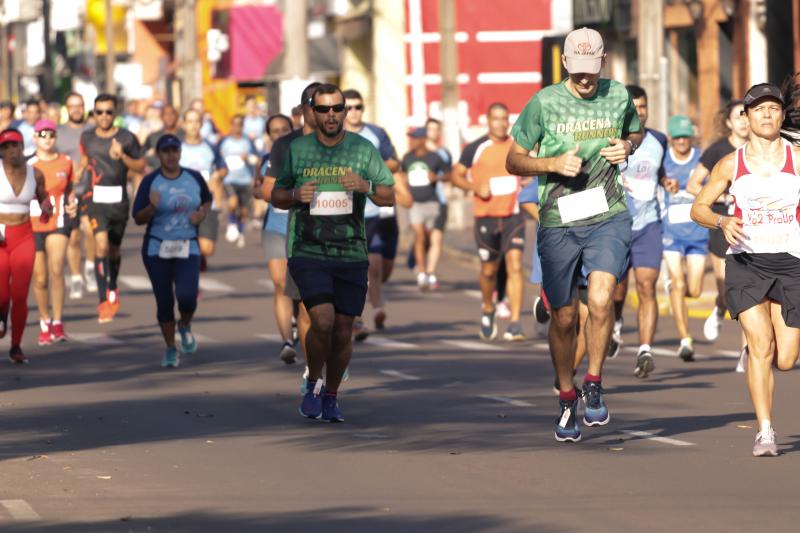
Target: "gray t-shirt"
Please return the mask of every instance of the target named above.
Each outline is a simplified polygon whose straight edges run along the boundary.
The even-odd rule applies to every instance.
[[[80,139],[83,132],[91,128],[84,123],[81,128],[75,128],[66,124],[58,125],[57,132],[56,148],[57,152],[68,155],[75,163],[79,162],[81,157],[80,146]]]

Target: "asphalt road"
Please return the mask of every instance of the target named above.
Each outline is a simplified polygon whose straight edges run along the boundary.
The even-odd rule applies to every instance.
[[[583,429],[583,443],[556,444],[552,432],[558,404],[551,391],[552,369],[544,340],[483,343],[477,337],[478,302],[475,264],[450,257],[443,260],[441,292],[419,294],[408,270],[400,266],[389,289],[389,330],[358,345],[340,402],[347,422],[330,426],[298,416],[300,365],[286,366],[278,360],[269,288],[255,233],[243,251],[223,242],[204,280],[205,291],[194,327],[201,348],[174,371],[157,366],[164,349],[155,324],[155,307],[138,254],[141,233],[131,231],[124,250],[121,316],[111,324],[97,325],[94,298],[68,303],[66,323],[72,342],[45,348],[35,346],[37,312],[32,310],[25,343],[30,366],[3,365],[0,377],[0,531],[50,532],[163,531],[211,532],[282,531],[380,532],[401,531],[703,531],[797,530],[797,478],[800,473],[800,418],[793,414],[798,377],[790,373],[778,376],[774,421],[783,455],[773,459],[751,458],[755,422],[743,376],[733,372],[738,344],[738,326],[728,321],[716,345],[697,343],[698,361],[689,365],[670,355],[679,344],[670,317],[661,317],[655,374],[643,381],[632,376],[633,354],[626,350],[607,364],[604,382],[612,418],[609,426]],[[535,335],[530,311],[524,317],[527,334]],[[702,321],[692,319],[694,337],[701,338]],[[636,335],[627,325],[624,338],[632,348]],[[627,324],[635,324],[631,308],[626,310]]]

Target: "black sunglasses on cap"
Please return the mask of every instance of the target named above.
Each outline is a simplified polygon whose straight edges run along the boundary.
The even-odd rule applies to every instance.
[[[325,114],[329,113],[330,110],[332,110],[336,113],[339,113],[345,110],[345,104],[336,104],[334,105],[314,105],[313,109],[316,113]]]

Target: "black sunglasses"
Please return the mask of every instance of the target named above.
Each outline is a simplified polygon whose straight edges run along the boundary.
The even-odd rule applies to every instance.
[[[98,109],[94,110],[94,112],[95,115],[103,115],[103,114],[112,116],[113,114],[114,116],[114,111],[112,110],[97,110]]]
[[[334,105],[314,105],[313,109],[316,113],[325,114],[329,113],[330,110],[332,110],[336,113],[339,113],[345,110],[345,104],[336,104]]]
[[[354,110],[352,109],[358,110],[360,111],[364,109],[364,105],[363,104],[359,104],[357,105],[347,106],[347,110]]]
[[[37,133],[37,136],[41,138],[55,138],[56,134],[54,131],[50,130],[44,130]]]

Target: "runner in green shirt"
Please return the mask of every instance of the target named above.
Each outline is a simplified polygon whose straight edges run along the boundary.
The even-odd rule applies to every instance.
[[[581,275],[588,277],[589,317],[586,330],[589,364],[583,387],[585,404],[583,422],[587,425],[605,425],[610,419],[603,397],[601,372],[613,325],[613,289],[625,272],[631,237],[631,218],[628,212],[619,167],[642,141],[641,127],[631,98],[622,84],[599,76],[605,57],[602,37],[594,30],[582,27],[566,37],[562,61],[570,76],[564,82],[544,88],[529,101],[512,130],[515,143],[510,149],[506,162],[508,173],[521,176],[539,176],[540,220],[538,247],[541,258],[544,291],[551,304],[549,344],[560,388],[560,415],[556,422],[555,436],[558,441],[579,442],[581,435],[576,416],[578,397],[573,380],[573,363],[578,315],[577,282]],[[528,155],[538,146],[537,156]]]
[[[311,326],[306,339],[307,358],[309,370],[308,387],[300,409],[301,415],[331,422],[344,421],[335,396],[352,354],[352,326],[354,318],[362,313],[366,297],[368,264],[364,212],[367,196],[378,206],[391,206],[394,202],[393,178],[378,152],[369,141],[358,135],[342,130],[346,113],[343,95],[338,87],[324,83],[316,89],[312,98],[314,114],[318,127],[317,132],[292,140],[279,172],[271,197],[274,207],[290,210],[288,237],[288,267],[311,319]],[[320,378],[326,366],[325,387]]]

